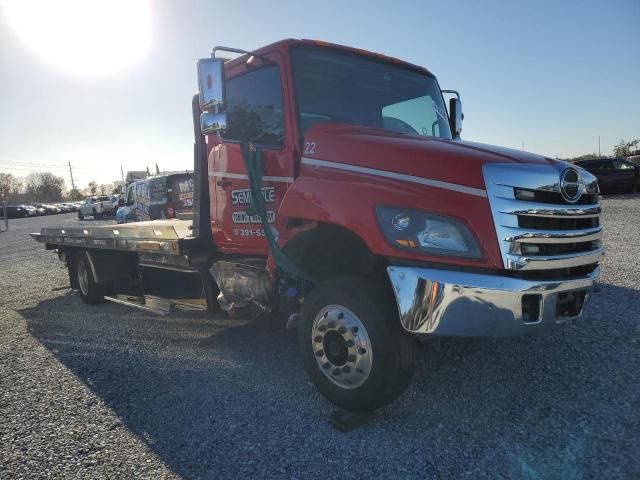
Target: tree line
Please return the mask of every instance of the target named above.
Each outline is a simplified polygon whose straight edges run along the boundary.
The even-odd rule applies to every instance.
[[[7,198],[13,203],[51,203],[65,201],[76,201],[81,200],[88,196],[99,195],[108,195],[119,191],[120,181],[107,184],[99,184],[92,180],[86,188],[66,190],[64,179],[49,172],[35,172],[23,177],[17,177],[9,173],[0,173],[0,198]]]
[[[629,141],[623,140],[613,147],[612,157],[619,157],[623,158],[627,157],[640,155],[640,139],[636,139]],[[568,161],[573,162],[581,160],[589,160],[606,157],[608,155],[599,155],[595,153],[591,153],[567,159]]]

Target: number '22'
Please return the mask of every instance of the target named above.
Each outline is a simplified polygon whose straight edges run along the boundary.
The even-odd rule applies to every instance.
[[[307,154],[311,154],[315,153],[316,143],[314,142],[306,142],[304,145],[304,153]]]

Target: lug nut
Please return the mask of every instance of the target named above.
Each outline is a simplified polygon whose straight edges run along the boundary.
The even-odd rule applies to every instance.
[[[358,330],[359,330],[357,326],[353,326],[355,327],[352,327],[352,331],[354,334],[358,332]]]
[[[317,336],[314,338],[314,342],[318,343],[322,342],[322,336]]]
[[[359,348],[358,351],[359,354],[363,355],[367,353],[366,349],[362,348]]]
[[[340,312],[337,317],[338,319],[342,319],[344,317],[344,313]]]

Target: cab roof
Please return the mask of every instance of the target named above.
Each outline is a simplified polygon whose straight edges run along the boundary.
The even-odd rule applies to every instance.
[[[401,60],[397,58],[366,50],[318,40],[304,39],[293,39],[289,38],[272,43],[251,51],[252,54],[259,55],[275,50],[280,50],[286,52],[293,46],[302,45],[329,48],[367,57],[398,65],[432,75],[434,75],[424,67]],[[229,67],[233,67],[246,61],[247,54],[244,54],[227,62]]]

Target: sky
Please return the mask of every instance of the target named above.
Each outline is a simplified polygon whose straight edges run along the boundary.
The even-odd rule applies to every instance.
[[[77,187],[84,188],[91,179],[105,184],[120,179],[120,171],[152,169],[176,170],[192,168],[191,98],[196,89],[196,59],[209,56],[212,45],[225,45],[250,50],[287,37],[319,39],[382,53],[425,66],[438,77],[441,87],[461,91],[465,116],[462,139],[523,149],[560,159],[598,151],[598,135],[605,155],[621,140],[640,137],[640,0],[526,1],[489,0],[368,2],[364,1],[217,1],[141,0],[94,2],[103,11],[93,12],[88,0],[65,16],[29,0],[15,0],[28,7],[17,13],[9,0],[0,0],[0,172],[22,176],[45,169],[63,177],[70,188],[69,161]]]

